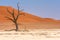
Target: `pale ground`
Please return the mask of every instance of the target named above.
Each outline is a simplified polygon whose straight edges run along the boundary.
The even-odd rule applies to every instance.
[[[17,31],[19,32],[11,31],[6,31],[2,32],[4,31],[0,32],[0,40],[60,40],[60,29],[36,29],[38,30],[35,29],[33,30],[29,30],[28,32],[26,31],[22,32],[24,31]]]

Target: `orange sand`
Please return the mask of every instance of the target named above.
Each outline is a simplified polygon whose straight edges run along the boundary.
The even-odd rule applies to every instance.
[[[35,16],[26,12],[20,11],[21,12],[19,13],[24,15],[20,15],[20,16],[18,20],[19,25],[19,29],[23,28],[23,29],[27,28],[25,29],[55,29],[60,28],[60,20],[56,20],[51,18],[43,18]],[[15,28],[14,24],[12,22],[6,18],[5,17],[7,16],[12,18],[10,14],[7,12],[7,7],[11,13],[13,8],[12,7],[4,6],[0,6],[0,30],[4,30],[13,29]],[[16,16],[18,12],[17,9],[14,9],[15,15]]]

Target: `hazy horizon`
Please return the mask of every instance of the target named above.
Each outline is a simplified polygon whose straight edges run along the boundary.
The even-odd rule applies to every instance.
[[[17,8],[16,4],[17,4],[18,1],[20,1],[21,7],[22,10],[23,8],[25,12],[28,12],[34,15],[45,18],[51,18],[55,19],[60,20],[60,7],[59,3],[60,5],[60,0],[0,0],[0,6],[13,6],[11,7]]]

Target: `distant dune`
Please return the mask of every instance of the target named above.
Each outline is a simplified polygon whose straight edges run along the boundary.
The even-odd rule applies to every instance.
[[[18,20],[19,28],[20,29],[60,29],[60,20],[56,20],[51,18],[43,18],[35,16],[26,12],[20,11],[20,14],[24,14],[20,16]],[[6,18],[5,17],[7,16],[12,18],[10,14],[7,12],[7,7],[11,13],[13,8],[8,6],[0,6],[0,30],[4,30],[13,29],[15,28],[14,24],[9,20]],[[16,8],[14,11],[16,16],[18,12]]]

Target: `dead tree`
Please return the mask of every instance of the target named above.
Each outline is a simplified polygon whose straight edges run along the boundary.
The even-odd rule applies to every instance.
[[[7,18],[12,21],[15,25],[16,27],[15,31],[18,31],[18,22],[17,22],[20,15],[22,15],[19,10],[19,3],[17,3],[18,13],[15,17],[14,8],[11,13],[8,9],[7,7],[7,9],[8,13],[13,17],[11,18],[6,16],[6,18]]]

